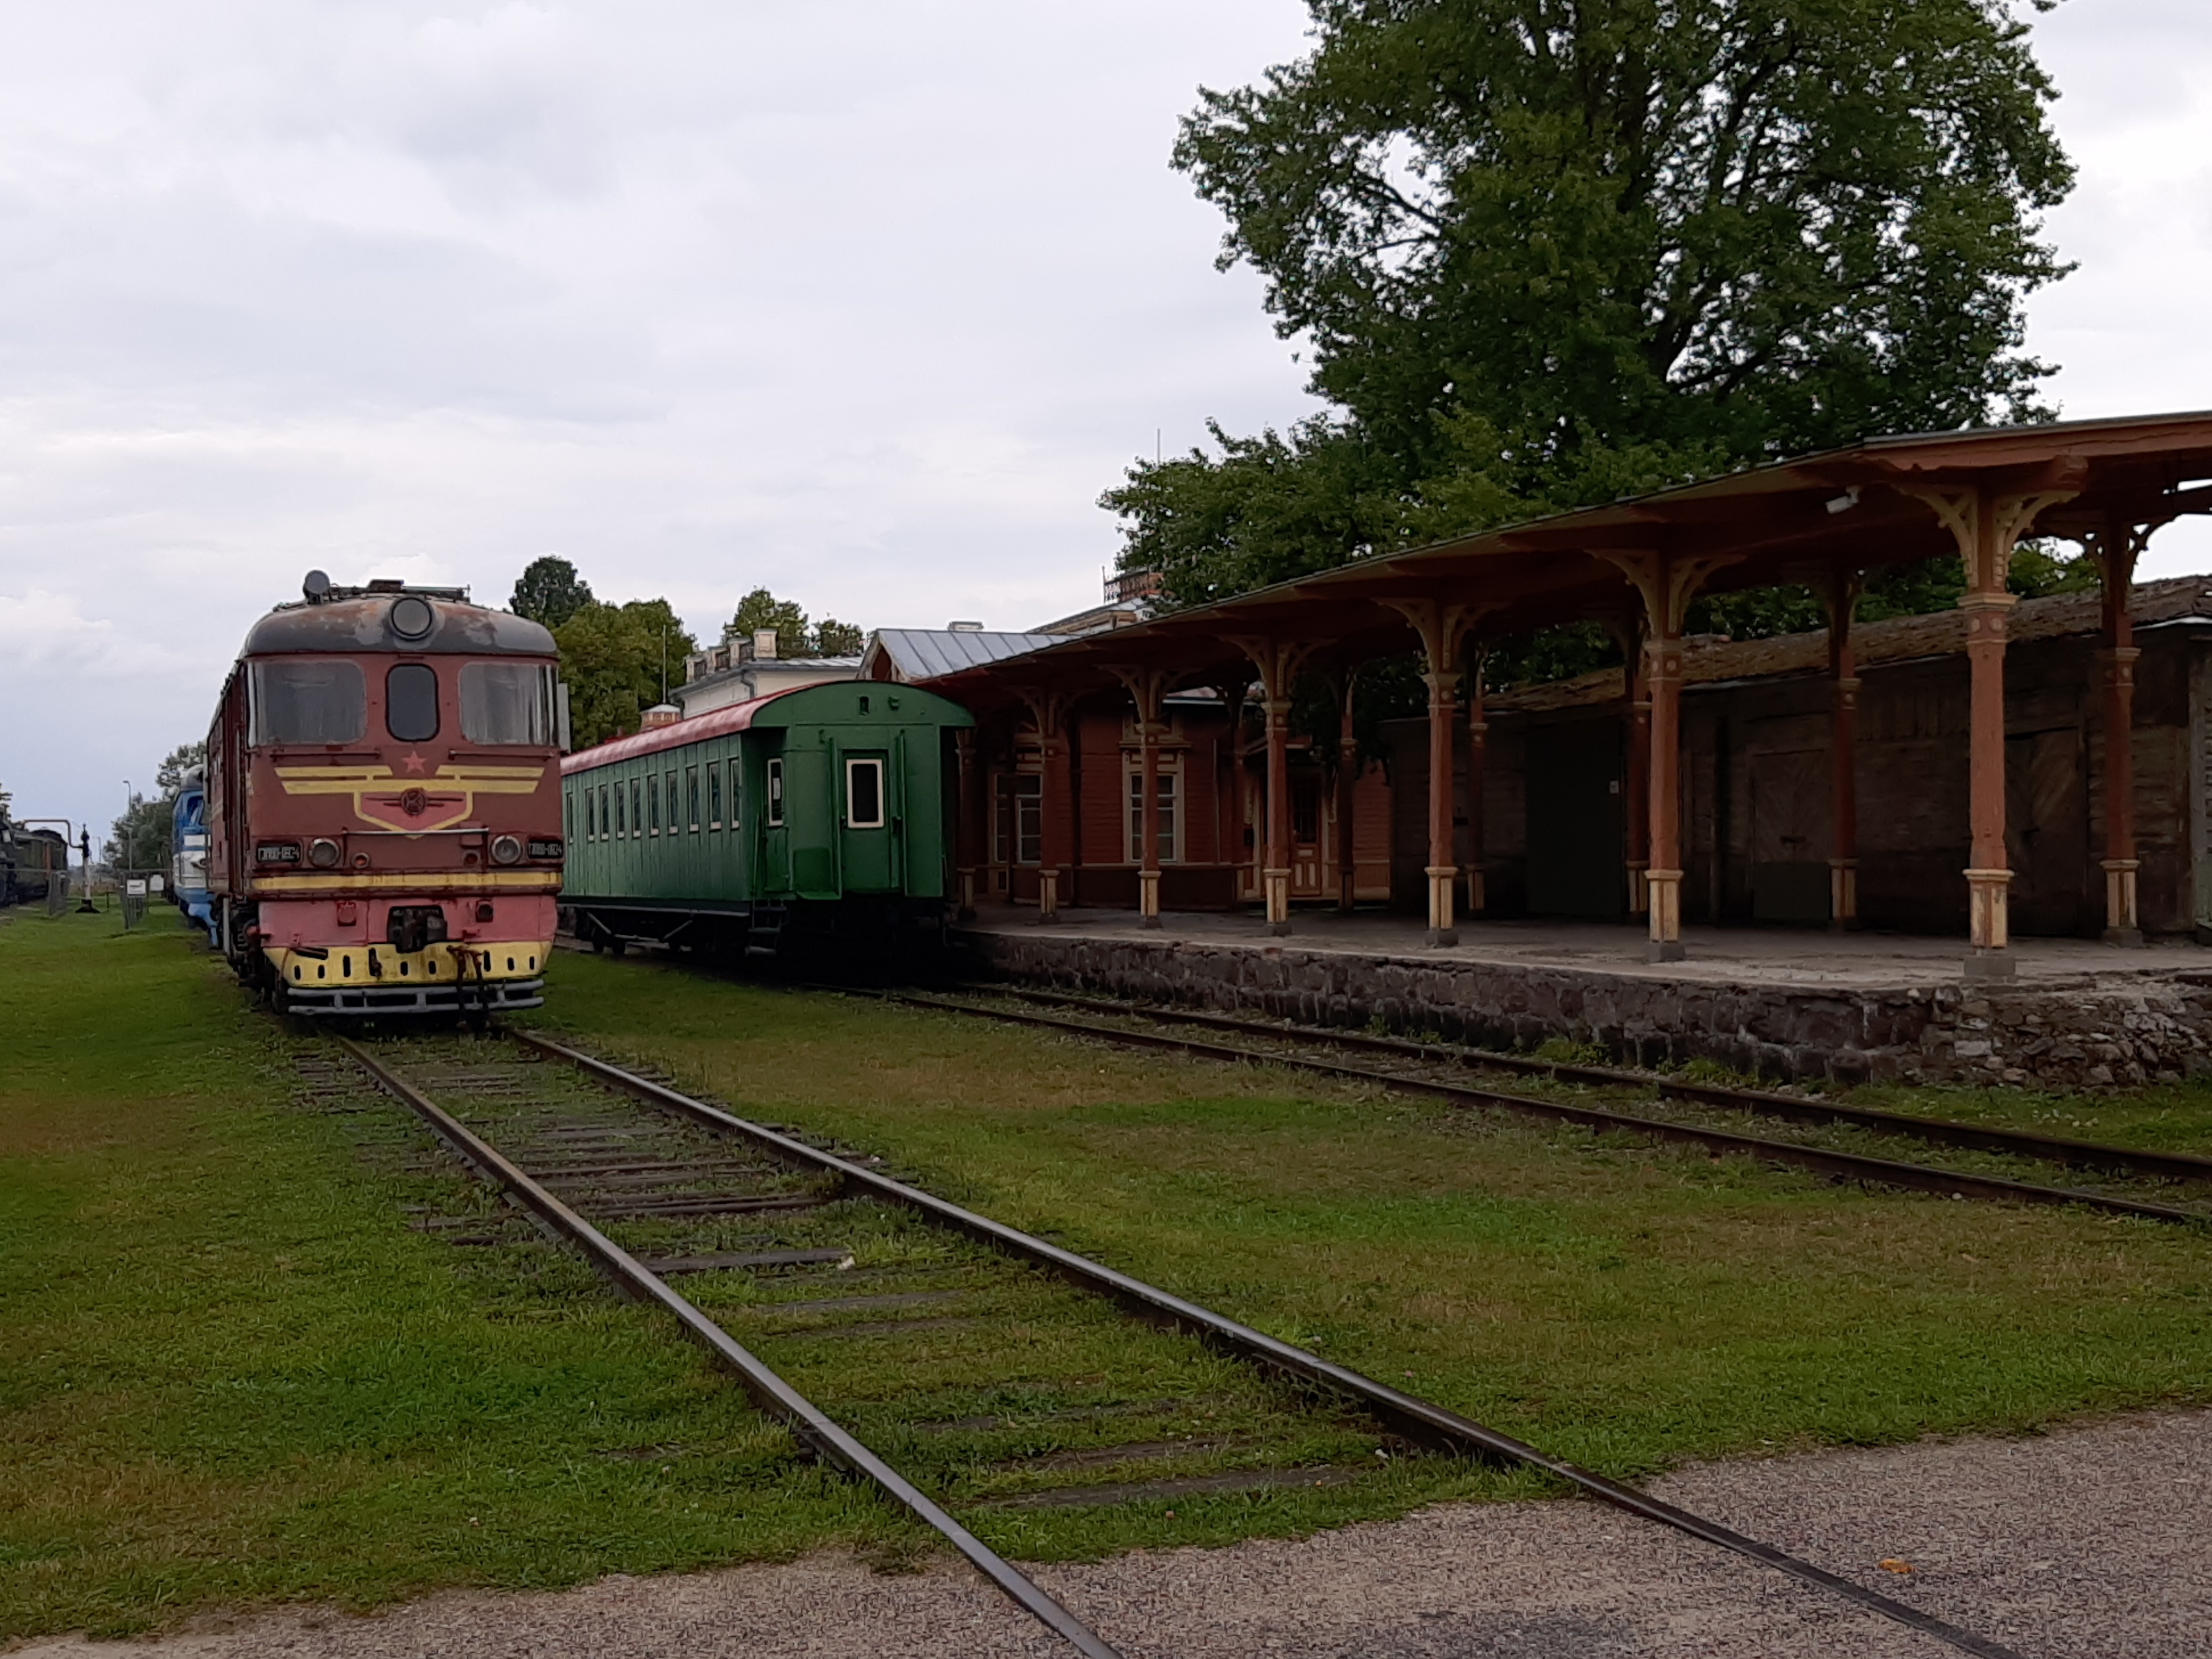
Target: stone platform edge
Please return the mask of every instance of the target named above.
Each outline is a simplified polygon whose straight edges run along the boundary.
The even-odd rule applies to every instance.
[[[1815,988],[1657,978],[1595,970],[1160,939],[1098,938],[976,930],[958,936],[986,970],[1012,981],[1342,1027],[1373,1026],[1493,1048],[1532,1048],[1554,1037],[1591,1045],[1620,1061],[1646,1066],[1702,1060],[1771,1079],[2096,1087],[2177,1081],[2212,1072],[2212,984],[2158,977],[2109,988],[2088,980],[2019,987]]]

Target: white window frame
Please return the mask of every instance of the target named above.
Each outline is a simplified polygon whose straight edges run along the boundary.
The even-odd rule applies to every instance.
[[[783,763],[781,757],[772,757],[766,762],[767,799],[765,812],[765,823],[771,828],[782,827],[785,822],[783,793]]]
[[[883,757],[849,757],[846,762],[846,824],[848,829],[860,830],[885,828],[889,820],[887,794],[887,767]],[[876,775],[876,812],[873,817],[863,820],[855,811],[855,786],[858,775],[861,769],[872,769]]]
[[[1180,781],[1182,769],[1179,762],[1162,757],[1158,764],[1157,780],[1160,787],[1159,830],[1159,859],[1162,866],[1179,862],[1182,794]],[[1127,863],[1143,864],[1141,817],[1143,770],[1140,759],[1133,759],[1127,769],[1125,828]]]

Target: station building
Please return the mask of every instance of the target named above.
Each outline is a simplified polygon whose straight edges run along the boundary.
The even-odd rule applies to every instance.
[[[1922,981],[1930,1006],[2005,992],[2040,939],[2094,949],[2189,940],[2212,919],[2212,580],[2133,581],[2137,559],[2161,526],[2212,508],[2212,415],[2177,415],[1890,437],[1639,498],[1364,561],[1224,602],[1081,635],[933,661],[915,636],[872,653],[871,672],[921,682],[969,707],[979,726],[960,757],[958,866],[968,908],[1022,907],[1033,924],[1086,915],[1094,939],[1121,916],[1133,941],[1162,927],[1225,946],[1229,934],[1194,919],[1256,908],[1242,948],[1358,950],[1441,967],[1527,948],[1532,926],[1600,927],[1591,969],[1676,988],[1712,979],[1712,963],[1753,981],[1743,941],[1790,927],[1855,935],[1859,981]],[[1486,642],[1576,621],[1605,623],[1629,642],[1626,668],[1486,697],[1468,665]],[[1701,594],[1800,583],[1822,597],[1830,626],[1814,634],[1740,642],[1686,635],[1689,608]],[[1875,570],[1942,556],[1960,560],[1966,591],[1954,611],[1869,623],[1854,620],[1860,585]],[[1359,750],[1346,689],[1364,667],[1418,653],[1428,710]],[[2020,601],[2006,587],[2013,548],[2032,536],[2075,542],[2100,576],[2099,592]],[[1345,710],[1336,742],[1292,732],[1292,700],[1327,694]],[[1711,1050],[1772,1069],[1771,1042]],[[1378,921],[1355,942],[1342,914],[1362,905]],[[1762,972],[1780,986],[1802,948]],[[2128,962],[2184,972],[2159,951]]]

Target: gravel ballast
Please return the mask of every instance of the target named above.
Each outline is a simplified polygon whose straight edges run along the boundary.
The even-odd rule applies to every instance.
[[[1039,1568],[1036,1577],[1133,1659],[1229,1659],[1230,1655],[1317,1659],[1931,1659],[1955,1650],[1715,1549],[1586,1502],[1440,1506],[1397,1522],[1356,1526],[1306,1540],[1124,1555],[1099,1565]],[[2176,1659],[2206,1653],[2212,1595],[2212,1413],[2141,1414],[2031,1437],[1942,1442],[1697,1467],[1656,1483],[1657,1494],[2042,1659]],[[1004,1659],[1066,1653],[967,1571],[948,1565],[915,1576],[884,1577],[845,1557],[656,1579],[611,1578],[564,1593],[441,1595],[372,1619],[294,1612],[197,1628],[128,1651],[168,1659],[242,1659],[270,1654],[350,1659],[784,1659],[939,1655]],[[66,1638],[19,1649],[23,1659],[120,1658],[122,1646]]]

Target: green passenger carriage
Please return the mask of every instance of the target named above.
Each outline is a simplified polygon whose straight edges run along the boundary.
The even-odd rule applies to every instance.
[[[568,856],[562,904],[575,935],[604,949],[642,941],[777,955],[811,945],[834,949],[939,939],[951,888],[951,732],[974,724],[963,708],[928,691],[878,681],[842,681],[806,686],[684,720],[568,757],[562,765]]]

